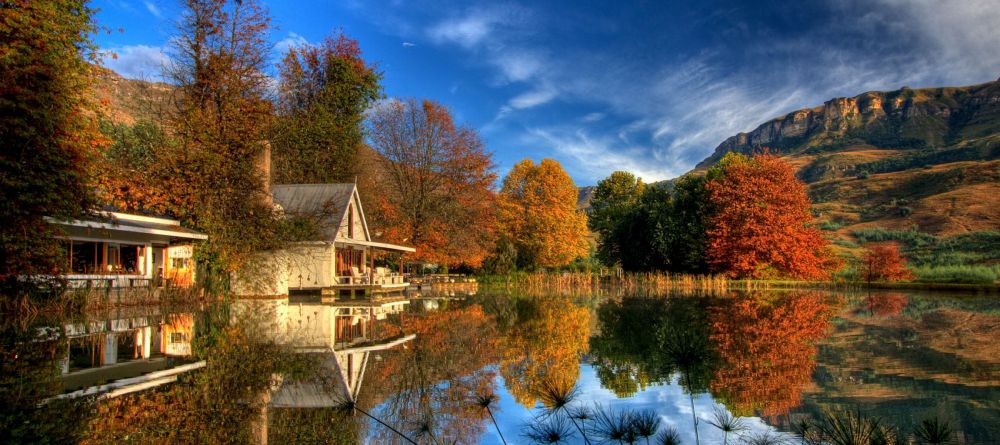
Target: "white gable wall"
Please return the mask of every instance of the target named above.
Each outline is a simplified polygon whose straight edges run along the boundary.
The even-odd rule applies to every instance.
[[[337,239],[350,239],[370,241],[367,230],[363,209],[360,203],[360,199],[356,189],[349,204],[350,208],[344,212],[337,234]],[[347,228],[351,225],[350,220],[353,213],[353,236],[349,236],[350,232]]]

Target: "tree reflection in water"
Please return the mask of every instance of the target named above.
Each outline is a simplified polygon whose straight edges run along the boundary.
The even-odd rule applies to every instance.
[[[509,327],[501,335],[499,368],[509,391],[517,402],[530,409],[534,407],[547,387],[573,388],[580,374],[580,359],[586,351],[590,327],[590,314],[589,309],[575,305],[570,297],[553,295],[534,295],[526,298],[515,298],[513,302],[516,321],[506,323]]]
[[[62,389],[60,360],[68,355],[69,341],[62,329],[51,329],[44,321],[32,316],[15,317],[5,314],[0,317],[0,443],[73,443],[83,436],[90,413],[89,400],[84,398],[56,400],[48,403],[40,404],[42,400],[60,393]]]
[[[810,381],[816,353],[815,343],[828,328],[831,309],[820,293],[796,292],[784,294],[753,293],[721,298],[709,297],[681,297],[663,298],[627,297],[605,303],[597,312],[601,334],[591,339],[591,352],[600,382],[620,397],[628,397],[652,384],[669,382],[675,375],[689,397],[695,438],[699,441],[699,421],[694,405],[694,394],[710,391],[715,398],[738,416],[769,416],[785,414],[800,403],[801,390]]]
[[[869,316],[890,317],[900,315],[908,302],[906,295],[900,293],[888,292],[879,292],[877,293],[869,293],[863,301],[863,305]]]
[[[495,392],[495,372],[489,365],[496,359],[496,330],[493,317],[485,314],[480,306],[472,305],[462,308],[405,315],[402,321],[403,331],[408,334],[416,334],[416,338],[404,347],[382,352],[377,365],[368,370],[360,398],[365,406],[373,406],[373,414],[381,418],[401,422],[405,419],[411,420],[411,430],[420,430],[421,422],[432,428],[426,434],[441,443],[458,444],[475,443],[484,431],[486,413],[475,401],[478,395]],[[371,432],[376,443],[399,443],[400,439],[381,429]]]
[[[712,378],[711,389],[716,399],[738,415],[774,416],[787,414],[789,410],[800,405],[802,388],[811,382],[817,350],[815,343],[827,332],[832,311],[823,294],[816,292],[797,292],[784,294],[768,294],[764,293],[741,295],[725,300],[711,311],[712,341],[716,345],[721,361]]]

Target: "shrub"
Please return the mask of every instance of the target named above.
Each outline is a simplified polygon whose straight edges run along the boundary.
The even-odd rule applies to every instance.
[[[843,224],[836,221],[825,221],[819,224],[818,228],[825,231],[835,231],[843,227]]]
[[[991,284],[1000,280],[1000,265],[947,265],[945,266],[921,266],[914,268],[913,272],[916,276],[918,281],[925,282],[956,283]]]

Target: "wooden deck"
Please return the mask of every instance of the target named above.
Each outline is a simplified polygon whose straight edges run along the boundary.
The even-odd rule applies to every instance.
[[[329,298],[342,299],[356,299],[371,298],[384,295],[393,294],[402,294],[409,286],[409,282],[403,282],[392,284],[363,284],[359,283],[349,284],[340,284],[333,286],[320,289],[320,295],[325,300]]]

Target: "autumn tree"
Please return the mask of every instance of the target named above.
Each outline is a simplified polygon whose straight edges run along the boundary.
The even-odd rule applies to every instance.
[[[377,152],[379,165],[375,208],[370,221],[388,242],[412,245],[418,249],[416,255],[420,260],[448,265],[466,265],[478,267],[494,243],[496,234],[495,199],[494,185],[496,177],[491,153],[487,152],[477,132],[468,126],[457,125],[448,110],[440,104],[429,100],[406,99],[389,101],[373,109],[367,122],[372,148]]]
[[[504,179],[500,195],[500,218],[502,231],[510,237],[518,251],[520,265],[551,267],[562,266],[577,258],[586,256],[588,252],[586,218],[585,214],[577,209],[578,190],[572,180],[557,161],[546,158],[536,165],[531,159],[525,159],[515,165]]]
[[[708,172],[705,188],[712,208],[712,213],[708,220],[708,262],[713,270],[735,277],[759,277],[776,274],[806,279],[821,278],[828,276],[830,257],[827,248],[828,243],[816,228],[809,226],[812,220],[805,185],[797,178],[789,164],[770,154],[762,154],[751,158],[730,152]]]
[[[259,165],[272,115],[272,103],[266,99],[269,81],[265,71],[270,50],[267,38],[270,22],[269,13],[255,0],[187,0],[175,44],[174,62],[167,75],[177,85],[175,103],[177,108],[171,123],[180,143],[175,160],[177,171],[184,181],[174,192],[186,196],[185,219],[208,234],[209,240],[201,246],[205,255],[217,269],[226,272],[238,271],[257,250],[271,247],[276,239],[276,219],[268,197],[269,192]]]
[[[365,110],[381,97],[380,73],[371,65],[364,61],[357,41],[340,34],[326,39],[319,45],[306,44],[290,48],[280,65],[277,107],[278,114],[272,139],[274,180],[283,184],[351,182],[358,173],[358,151],[363,143],[363,123]]]
[[[92,113],[88,113],[88,60],[92,60],[94,47],[88,37],[96,30],[92,18],[94,11],[82,0],[58,0],[48,1],[10,0],[0,6],[0,99],[0,139],[4,147],[0,154],[0,189],[4,198],[0,210],[0,295],[12,297],[27,289],[17,276],[56,273],[62,265],[54,230],[44,219],[72,220],[83,217],[96,207],[95,198],[89,183],[88,164],[102,141]]]
[[[598,234],[597,257],[606,264],[612,265],[620,261],[621,251],[613,236],[616,230],[629,213],[639,204],[639,200],[643,193],[645,186],[641,179],[630,173],[622,171],[616,171],[598,183],[594,190],[587,214],[587,220],[588,228]]]
[[[867,246],[861,259],[859,270],[861,277],[869,284],[879,281],[896,281],[912,279],[912,272],[906,268],[906,261],[900,254],[898,245],[894,243],[880,243]]]
[[[178,153],[179,143],[159,123],[147,120],[139,120],[132,124],[112,122],[104,119],[100,125],[101,132],[111,141],[102,151],[99,161],[101,168],[95,173],[100,201],[121,211],[173,216],[186,219],[194,209],[194,195],[175,192],[184,189],[193,179]],[[140,182],[135,178],[144,178]]]

